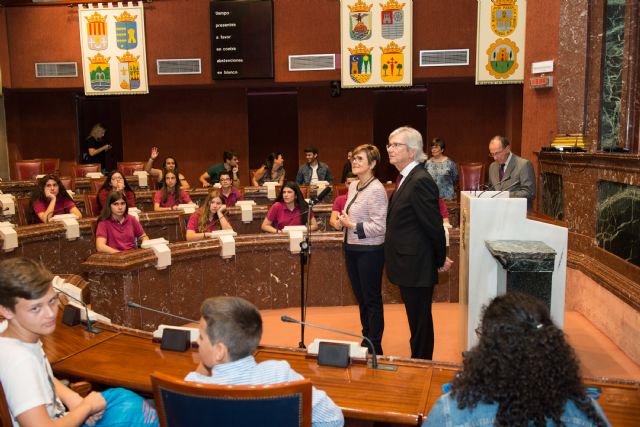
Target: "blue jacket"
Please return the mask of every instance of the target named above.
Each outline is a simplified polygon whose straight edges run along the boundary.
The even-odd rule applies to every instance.
[[[311,181],[312,173],[313,172],[311,167],[308,163],[304,163],[299,169],[296,178],[296,182],[300,185],[309,185]],[[317,170],[318,180],[323,181],[323,180],[332,183],[333,179],[327,164],[320,161],[318,161],[318,168]]]
[[[474,427],[493,426],[498,408],[498,403],[488,404],[480,402],[473,408],[458,409],[457,401],[451,398],[449,393],[440,397],[432,409],[422,427]],[[572,401],[567,401],[564,412],[561,417],[561,421],[568,427],[585,427],[594,425],[579,408],[578,409]],[[610,425],[600,406],[592,399],[592,403],[599,415]],[[552,420],[547,420],[547,427],[555,426]]]

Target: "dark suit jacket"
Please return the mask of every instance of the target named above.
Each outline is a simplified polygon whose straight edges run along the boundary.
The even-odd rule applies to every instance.
[[[536,191],[536,182],[535,173],[531,162],[512,153],[512,157],[504,173],[503,180],[499,180],[499,171],[500,165],[494,161],[489,168],[489,183],[495,191],[501,191],[509,188],[510,193],[510,197],[519,198],[526,198],[528,209],[531,210]]]
[[[387,276],[391,282],[399,286],[418,287],[429,287],[437,284],[438,278],[437,269],[444,264],[446,255],[446,243],[442,217],[438,206],[439,193],[435,182],[423,166],[419,164],[407,176],[398,190],[393,195],[389,205],[387,217],[387,227],[385,237],[385,256]]]

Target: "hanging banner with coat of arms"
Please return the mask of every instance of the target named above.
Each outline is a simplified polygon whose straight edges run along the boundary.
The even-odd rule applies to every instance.
[[[79,5],[79,18],[84,86],[86,95],[105,95],[144,94],[148,93],[148,85],[146,61],[144,29],[144,10],[141,3],[137,6],[119,3],[115,6],[110,3],[105,3],[105,7],[101,5]]]
[[[343,88],[356,88],[398,86],[412,86],[412,0],[384,0],[375,2],[362,0],[341,0],[340,8],[341,34],[341,84]]]
[[[526,0],[478,0],[477,44],[476,57],[476,84],[504,84],[523,83],[524,79],[525,36],[526,24]]]

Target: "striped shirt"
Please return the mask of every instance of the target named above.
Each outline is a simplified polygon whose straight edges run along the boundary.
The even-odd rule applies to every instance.
[[[302,376],[292,369],[286,361],[271,360],[257,363],[252,355],[235,361],[216,365],[212,369],[212,376],[206,376],[196,372],[191,372],[185,377],[185,381],[214,384],[229,385],[252,385],[275,384],[303,380]],[[344,425],[344,418],[340,408],[330,399],[326,393],[313,387],[312,394],[312,426],[317,427],[340,427]]]
[[[352,182],[349,187],[345,208],[352,222],[357,224],[355,230],[346,230],[347,236],[347,244],[362,245],[380,245],[384,243],[384,239],[386,228],[386,220],[388,204],[388,200],[386,191],[383,185],[378,179],[375,179],[360,192],[357,188],[359,181]]]

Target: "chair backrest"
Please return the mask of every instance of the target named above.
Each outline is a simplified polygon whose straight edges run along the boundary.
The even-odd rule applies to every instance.
[[[335,197],[337,197],[348,193],[348,185],[344,184],[335,184],[334,187],[334,191]]]
[[[143,162],[117,162],[117,169],[125,176],[132,176],[134,171],[143,171],[145,166]]]
[[[208,425],[241,427],[246,426],[311,427],[311,407],[312,387],[309,379],[293,382],[269,385],[241,386],[216,385],[187,382],[155,371],[151,376],[155,402],[161,427],[198,427]]]
[[[12,427],[13,425],[11,418],[11,415],[1,383],[0,386],[0,427]]]
[[[309,194],[310,193],[309,189],[309,185],[300,185],[299,187],[305,199],[309,198],[310,197]],[[279,195],[280,193],[278,192],[277,194]]]
[[[59,177],[60,181],[64,185],[65,189],[75,191],[75,181],[71,178],[73,177],[65,176],[63,177]]]
[[[101,208],[99,207],[96,194],[85,194],[84,199],[85,197],[85,207],[86,215],[91,217],[100,216]]]
[[[27,225],[32,224],[37,222],[33,211],[30,205],[31,197],[17,197],[16,200],[16,207],[18,215],[18,221],[19,225]]]
[[[477,162],[479,163],[461,163],[458,165],[459,171],[459,183],[461,191],[466,191],[479,190],[481,184],[484,180],[484,163]]]
[[[101,164],[97,163],[92,163],[90,164],[74,164],[72,167],[73,173],[75,177],[85,177],[88,172],[101,172]]]
[[[42,174],[52,174],[57,176],[59,174],[60,164],[60,158],[43,158],[34,160],[40,160],[42,163]]]
[[[18,160],[15,162],[16,176],[16,180],[32,180],[36,179],[36,176],[42,174],[42,164],[41,160],[37,160]]]
[[[90,180],[90,184],[89,191],[92,193],[97,194],[104,183],[106,178],[99,178],[97,179],[92,179]]]

